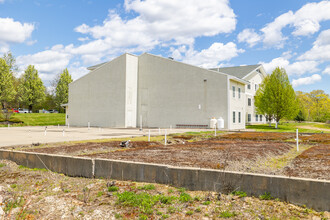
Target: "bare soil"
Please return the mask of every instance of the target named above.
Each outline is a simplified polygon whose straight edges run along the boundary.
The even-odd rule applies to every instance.
[[[221,194],[213,192],[187,191],[166,185],[129,182],[130,181],[117,181],[102,179],[72,178],[45,170],[29,169],[19,166],[10,161],[0,159],[0,219],[71,219],[206,219],[218,219],[223,218],[240,219],[330,219],[330,212],[317,212],[302,206],[298,206],[279,201],[275,199],[267,200],[251,197]],[[108,190],[109,185],[113,185],[112,191]],[[144,202],[134,200],[135,196]],[[127,201],[119,201],[119,196]]]
[[[295,133],[261,132],[237,132],[221,134],[221,136],[213,137],[208,134],[196,135],[184,134],[169,136],[168,146],[158,142],[132,141],[128,148],[119,147],[120,141],[79,143],[73,144],[65,144],[45,146],[28,146],[17,148],[25,151],[79,156],[97,158],[118,159],[132,161],[163,164],[177,166],[209,168],[213,169],[270,174],[323,179],[330,180],[330,158],[329,154],[330,138],[330,134],[304,134],[299,136],[300,144],[300,151],[296,153],[295,138]],[[12,147],[6,149],[17,149]]]

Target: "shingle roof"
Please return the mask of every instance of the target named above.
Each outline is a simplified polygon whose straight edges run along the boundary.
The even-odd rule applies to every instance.
[[[254,65],[238,66],[233,67],[215,68],[210,69],[213,70],[218,71],[220,72],[235,76],[236,77],[242,79],[252,71],[256,69],[258,67],[262,65],[260,64],[256,64],[258,65]]]

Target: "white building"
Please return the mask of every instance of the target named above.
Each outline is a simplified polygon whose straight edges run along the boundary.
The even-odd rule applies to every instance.
[[[255,108],[254,101],[254,97],[259,86],[267,74],[261,64],[257,64],[259,65],[251,65],[231,67],[219,68],[212,69],[214,70],[234,76],[243,80],[249,81],[248,82],[245,89],[246,99],[246,116],[245,114],[246,122],[247,124],[264,123],[266,122],[266,118],[262,115],[256,113]]]
[[[89,67],[90,73],[69,84],[69,101],[67,111],[67,122],[74,126],[86,126],[89,122],[91,126],[110,127],[139,127],[142,122],[142,127],[209,127],[211,118],[223,118],[225,129],[244,129],[247,115],[254,114],[253,109],[247,102],[249,97],[253,98],[255,91],[247,87],[252,82],[252,87],[256,84],[260,84],[264,71],[260,64],[244,76],[227,73],[222,68],[214,70],[206,69],[146,53],[139,56],[126,53],[108,62]]]

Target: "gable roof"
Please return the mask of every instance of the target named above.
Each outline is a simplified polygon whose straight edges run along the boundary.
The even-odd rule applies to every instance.
[[[251,65],[241,66],[229,67],[217,68],[213,68],[210,70],[214,70],[228,74],[236,77],[242,79],[248,75],[254,70],[261,66],[261,64],[256,64],[258,65]]]

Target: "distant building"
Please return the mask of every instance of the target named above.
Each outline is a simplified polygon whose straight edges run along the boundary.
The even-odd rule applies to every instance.
[[[265,76],[267,75],[262,65],[258,64],[259,65],[252,65],[240,66],[220,68],[211,69],[217,71],[231,75],[240,78],[240,79],[248,81],[248,83],[245,88],[246,102],[246,113],[245,117],[246,121],[247,124],[264,123],[266,122],[266,119],[263,115],[257,114],[255,110],[254,99],[256,92]]]
[[[255,92],[255,85],[259,85],[266,72],[261,65],[210,69],[206,69],[146,53],[139,56],[126,53],[108,62],[89,67],[90,73],[69,84],[69,102],[67,108],[67,122],[74,126],[87,126],[88,122],[92,126],[129,128],[139,127],[142,122],[142,127],[209,127],[211,118],[223,118],[225,129],[245,129],[245,122],[255,122],[253,99]],[[251,106],[247,102],[251,98]],[[249,115],[251,115],[251,121],[248,120]]]

